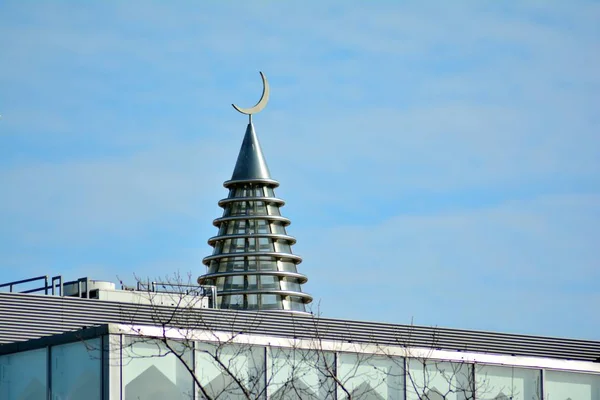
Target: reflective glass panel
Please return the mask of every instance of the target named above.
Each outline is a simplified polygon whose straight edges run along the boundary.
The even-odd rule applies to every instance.
[[[565,372],[546,370],[544,383],[545,393],[545,399],[556,400],[600,400],[600,375]]]
[[[232,239],[227,239],[222,243],[221,252],[224,254],[229,253],[232,245]]]
[[[279,222],[272,222],[271,225],[271,229],[272,233],[286,234],[286,232],[284,226]]]
[[[235,258],[237,259],[233,259],[230,261],[232,268],[229,270],[237,271],[241,271],[245,270],[245,260],[242,258]]]
[[[260,262],[260,270],[263,271],[271,271],[276,270],[276,266],[277,266],[275,259],[272,257],[261,257],[259,258]]]
[[[244,304],[244,296],[242,295],[222,295],[224,296],[220,296],[221,300],[220,308],[231,309],[239,309],[243,308]]]
[[[257,266],[257,258],[255,257],[247,257],[248,266],[248,270],[249,270],[253,271],[258,269]]]
[[[276,251],[278,252],[291,254],[291,249],[290,245],[286,242],[280,241],[278,241],[274,244],[276,244]]]
[[[268,222],[265,220],[259,220],[257,221],[256,222],[256,227],[257,233],[271,233]]]
[[[265,203],[261,201],[258,201],[254,202],[254,207],[253,214],[256,215],[266,215],[267,213],[267,211]]]
[[[247,297],[248,309],[253,310],[258,308],[258,296],[254,294],[255,295],[249,295],[245,296]]]
[[[259,238],[259,247],[260,251],[270,251],[270,252],[274,251],[273,242],[268,238]]]
[[[332,353],[311,351],[295,349],[270,348],[267,364],[268,366],[269,398],[277,400],[299,400],[314,399],[314,400],[335,398],[335,385],[333,377],[334,365],[334,357]]]
[[[404,400],[404,359],[397,357],[378,356],[371,354],[347,353],[339,353],[338,376],[343,386],[351,395],[353,399],[371,399]],[[344,398],[348,396],[343,389],[339,387],[338,392],[338,398]]]
[[[202,387],[197,389],[198,399],[206,399],[205,393],[215,399],[246,399],[245,393],[253,399],[259,398],[264,399],[265,373],[264,347],[232,344],[221,344],[197,343],[196,354],[196,371]]]
[[[477,365],[475,368],[476,382],[475,386],[477,398],[482,400],[493,399],[506,399],[521,400],[540,399],[540,380],[541,374],[539,370],[518,368],[483,365]]]
[[[289,301],[290,309],[296,311],[305,311],[305,305],[300,298],[288,297]]]
[[[258,222],[258,221],[254,219],[250,219],[246,221],[246,233],[256,233],[256,229]]]
[[[472,365],[468,364],[460,363],[438,362],[434,360],[413,358],[407,359],[408,369],[406,379],[406,387],[407,399],[412,400],[426,399],[431,400],[463,400],[472,398],[472,386],[473,382],[472,373]]]
[[[284,290],[297,291],[301,291],[300,285],[295,278],[286,277],[282,279],[281,284],[281,289]]]
[[[279,279],[277,276],[269,275],[264,275],[259,277],[261,284],[261,288],[264,289],[279,289]]]
[[[282,303],[281,296],[277,295],[268,294],[264,294],[262,295],[261,296],[261,308],[264,309],[282,309]]]
[[[244,276],[232,276],[231,279],[231,283],[230,287],[224,289],[226,289],[240,290],[244,289]]]
[[[232,247],[229,252],[241,253],[239,252],[245,252],[245,247],[247,239],[248,240],[253,240],[251,239],[238,238],[236,239],[232,239]]]
[[[56,346],[51,347],[52,389],[52,400],[64,399],[79,400],[100,400],[101,388],[101,342],[100,338],[94,339]]]
[[[47,390],[47,349],[39,349],[0,356],[0,399],[12,400],[31,399],[45,399]]]
[[[225,223],[227,227],[226,233],[229,234],[242,234],[246,233],[247,220],[234,220],[234,221],[230,221]]]
[[[180,360],[160,341],[147,338],[138,338],[124,336],[122,368],[123,394],[125,400],[135,400],[139,399],[154,400],[173,399],[178,400],[191,399],[193,390],[192,377]],[[181,355],[186,363],[191,366],[192,358],[192,350],[180,342],[169,342],[175,352]]]
[[[258,286],[257,276],[253,275],[250,275],[246,277],[247,283],[247,289],[250,290],[255,290],[259,287]]]
[[[278,264],[279,264],[281,272],[282,271],[293,272],[297,272],[296,264],[289,262],[280,261]]]
[[[269,215],[274,215],[279,216],[281,215],[279,209],[279,207],[273,204],[269,204],[268,207],[268,211]]]
[[[246,201],[237,201],[239,202],[230,203],[228,208],[227,206],[227,208],[229,211],[228,215],[235,216],[246,215],[248,202]],[[224,215],[227,216],[227,213]]]

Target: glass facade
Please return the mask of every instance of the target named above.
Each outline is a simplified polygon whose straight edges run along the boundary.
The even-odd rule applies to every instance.
[[[219,345],[207,343],[197,343],[196,350],[196,373],[202,386],[197,388],[197,399],[209,398],[218,399],[245,399],[249,397],[253,399],[264,399],[266,395],[265,390],[265,348],[258,346],[243,346],[235,344],[225,344]]]
[[[475,387],[477,398],[482,400],[503,399],[522,400],[541,399],[541,370],[535,369],[528,369],[512,367],[505,367],[482,365],[476,366],[476,378]]]
[[[122,391],[124,400],[161,400],[165,399],[182,400],[192,398],[193,386],[192,376],[184,365],[192,365],[192,352],[189,347],[182,343],[169,341],[169,348],[161,341],[146,338],[124,337],[122,356]],[[179,360],[178,354],[186,364]]]
[[[600,374],[543,369],[441,361],[366,353],[335,352],[287,347],[235,344],[228,341],[221,343],[170,341],[166,344],[159,340],[140,336],[110,335],[111,351],[103,354],[101,338],[58,345],[0,356],[0,399],[5,400],[91,400],[234,399],[275,399],[279,400],[320,399],[395,400],[600,400]],[[597,369],[594,363],[589,363],[592,369]]]
[[[290,221],[282,217],[280,211],[283,201],[275,197],[274,188],[275,182],[254,181],[230,182],[229,197],[218,203],[224,208],[223,216],[214,221],[219,229],[216,237],[212,238],[209,242],[214,248],[211,256],[204,259],[204,263],[208,266],[208,273],[198,278],[201,284],[216,286],[218,296],[217,307],[227,309],[258,310],[284,310],[306,312],[305,305],[313,299],[302,291],[301,285],[308,279],[304,276],[298,273],[297,266],[302,259],[291,252],[295,239],[287,235],[286,228]]]
[[[345,353],[338,354],[338,361],[337,376],[343,386],[338,388],[338,398],[342,399],[347,398],[349,393],[354,399],[393,399],[404,400],[404,358],[398,357],[387,357],[369,354]]]
[[[544,399],[553,400],[600,400],[600,375],[584,374],[549,370],[545,371],[544,390]]]
[[[47,382],[47,368],[48,364],[47,353],[47,348],[34,350],[0,356],[0,399],[7,400],[36,399],[45,399],[48,387]]]
[[[333,377],[335,372],[334,353],[297,349],[269,348],[267,364],[268,386],[269,399],[280,400],[300,400],[309,399],[314,400],[335,398],[335,383]]]
[[[472,365],[463,363],[440,362],[428,359],[411,359],[407,359],[408,371],[406,375],[406,385],[407,399],[412,400],[418,400],[422,399],[433,400],[464,400],[473,398],[473,390]]]
[[[102,383],[102,355],[101,342],[100,338],[90,340],[82,341],[61,345],[51,347],[51,376],[52,400],[61,400],[65,399],[76,400],[100,400],[102,391],[101,387]]]

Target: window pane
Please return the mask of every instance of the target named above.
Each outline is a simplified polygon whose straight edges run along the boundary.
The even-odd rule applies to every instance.
[[[273,204],[269,204],[268,207],[268,214],[271,215],[279,216],[281,215],[279,209],[279,207]]]
[[[257,233],[271,233],[269,227],[268,222],[265,220],[257,220],[256,223],[256,227]]]
[[[535,369],[504,367],[500,367],[489,365],[477,365],[475,368],[475,389],[478,399],[506,399],[519,400],[540,399],[540,371]]]
[[[269,352],[268,367],[270,384],[268,390],[270,399],[281,400],[329,399],[334,398],[335,385],[331,374],[335,371],[333,353],[291,349],[271,348]]]
[[[270,252],[274,251],[273,242],[268,238],[259,238],[259,245],[260,251],[270,251]]]
[[[229,270],[232,271],[230,270],[236,271],[243,271],[245,268],[245,262],[243,258],[237,258],[230,261],[232,267],[233,268]]]
[[[288,297],[290,306],[290,309],[296,311],[306,311],[305,306],[305,305],[300,298]]]
[[[261,306],[262,309],[281,309],[283,308],[281,296],[278,295],[264,294],[260,296]]]
[[[239,309],[243,308],[244,304],[244,296],[242,295],[222,295],[224,296],[219,296],[221,297],[221,301],[220,308],[231,309]]]
[[[277,222],[272,222],[271,225],[271,229],[272,233],[285,234],[287,234],[286,233],[285,229],[281,223]]]
[[[301,289],[300,285],[297,281],[296,278],[292,278],[286,277],[282,279],[281,284],[281,289],[284,290],[297,291],[301,291]]]
[[[264,202],[260,201],[256,201],[255,203],[254,201],[254,209],[253,214],[256,215],[266,215],[267,213],[266,205]]]
[[[249,310],[253,310],[258,309],[258,296],[254,294],[255,295],[249,295],[245,296],[247,297],[248,308]]]
[[[293,272],[297,272],[296,264],[289,262],[279,261],[280,270],[284,271]]]
[[[540,370],[506,367],[482,365],[477,365],[475,370],[476,378],[476,391],[478,399],[504,399],[521,400],[540,399]]]
[[[144,399],[151,400],[174,399],[187,399],[191,398],[193,388],[192,377],[176,355],[167,350],[166,346],[159,341],[146,338],[125,337],[124,338],[122,369],[123,391],[125,400]],[[170,342],[170,344],[177,353],[183,355],[185,362],[191,365],[192,353],[190,349],[182,343]]]
[[[576,400],[600,400],[600,375],[573,373],[546,370],[545,373],[545,380],[544,384],[545,392],[545,398],[553,400],[565,400],[569,399]]]
[[[264,275],[259,277],[261,285],[262,290],[263,289],[274,289],[278,290],[280,289],[279,284],[279,279],[277,276],[269,275]]]
[[[338,376],[344,388],[351,393],[353,399],[373,399],[404,400],[404,359],[397,357],[378,356],[370,354],[339,353],[339,363]],[[338,398],[344,398],[348,396],[342,389],[338,389]]]
[[[47,353],[46,349],[35,350],[6,355],[0,357],[0,399],[12,400],[29,399],[45,399],[47,390]]]
[[[265,365],[263,347],[245,345],[197,343],[196,358],[196,367],[197,375],[204,390],[211,397],[217,399],[245,399],[244,392],[251,394],[251,398],[265,398],[264,387],[265,381],[264,377]],[[199,387],[197,391],[199,399],[207,398]],[[235,381],[234,376],[239,382]]]
[[[291,249],[290,245],[286,242],[282,241],[278,241],[274,243],[276,244],[276,251],[282,253],[286,253],[291,254]]]
[[[232,240],[230,239],[226,239],[222,244],[221,251],[223,254],[230,253],[230,249],[232,245]]]
[[[223,222],[225,223],[222,223],[227,225],[227,234],[242,234],[246,232],[246,220],[234,220],[236,221]]]
[[[407,399],[412,400],[426,399],[431,400],[463,400],[472,398],[471,388],[473,381],[471,374],[473,365],[461,363],[438,362],[434,360],[420,359],[407,359],[408,371],[406,379]]]
[[[234,253],[239,252],[244,252],[245,250],[245,240],[242,238],[238,238],[236,239],[231,239],[231,247],[229,251],[230,252]]]
[[[51,347],[52,389],[52,399],[92,400],[96,399],[100,400],[101,386],[101,343],[100,338]]]
[[[244,276],[232,276],[231,279],[231,283],[230,287],[226,288],[227,289],[241,290],[244,289]]]
[[[248,202],[244,201],[240,201],[238,202],[234,202],[229,204],[225,211],[224,216],[230,216],[228,215],[235,216],[246,215],[247,206]]]
[[[277,269],[277,263],[274,258],[270,257],[260,257],[260,270],[263,271],[272,271]]]

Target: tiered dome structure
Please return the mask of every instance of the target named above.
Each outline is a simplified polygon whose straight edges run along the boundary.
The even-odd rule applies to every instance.
[[[256,310],[280,310],[300,312],[306,312],[305,305],[312,301],[312,296],[302,292],[301,285],[307,281],[307,277],[297,272],[297,266],[303,259],[292,253],[291,246],[296,243],[296,239],[286,233],[286,228],[291,221],[281,215],[280,208],[286,203],[275,195],[274,189],[279,186],[278,181],[272,179],[251,120],[250,119],[231,180],[224,182],[225,188],[229,189],[229,196],[218,203],[224,210],[222,217],[214,220],[213,224],[219,228],[218,235],[207,240],[214,249],[213,254],[202,261],[208,268],[208,272],[197,279],[200,285],[214,285],[217,289],[217,307],[225,309]]]

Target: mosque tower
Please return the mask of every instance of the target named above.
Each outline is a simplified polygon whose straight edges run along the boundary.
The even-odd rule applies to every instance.
[[[214,220],[213,224],[219,229],[217,235],[209,239],[208,243],[214,248],[213,254],[204,258],[203,262],[208,268],[208,272],[197,279],[200,285],[214,285],[217,289],[217,307],[225,309],[252,310],[279,310],[301,312],[306,312],[305,305],[312,301],[312,296],[302,292],[302,285],[308,279],[297,271],[297,265],[301,263],[302,258],[292,253],[291,246],[296,243],[296,239],[286,234],[286,228],[291,221],[281,215],[280,208],[286,203],[275,195],[274,190],[280,183],[272,179],[259,143],[252,121],[252,115],[263,109],[269,97],[269,86],[264,74],[260,72],[263,82],[263,94],[256,106],[246,109],[233,105],[236,110],[249,116],[249,121],[233,173],[232,178],[223,184],[229,191],[229,196],[218,203],[224,210],[222,217]]]

